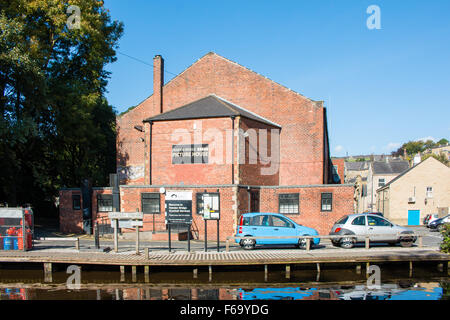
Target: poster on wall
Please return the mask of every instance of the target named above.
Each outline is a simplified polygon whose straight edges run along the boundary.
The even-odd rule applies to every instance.
[[[192,220],[192,191],[167,191],[166,194],[165,199],[166,219],[168,223],[175,224],[181,223],[184,224],[191,224]]]
[[[203,201],[203,218],[206,220],[220,220],[220,207],[219,194],[215,193],[211,193],[211,194],[206,193],[202,195]]]

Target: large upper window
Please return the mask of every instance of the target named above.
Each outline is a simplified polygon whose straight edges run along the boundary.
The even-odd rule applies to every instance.
[[[284,214],[299,214],[299,194],[297,193],[295,194],[280,194],[279,197],[279,213]]]
[[[98,194],[97,197],[97,206],[98,212],[112,212],[113,210],[113,196],[109,194]]]
[[[142,212],[145,214],[159,214],[160,212],[160,194],[158,193],[141,193],[141,198]]]

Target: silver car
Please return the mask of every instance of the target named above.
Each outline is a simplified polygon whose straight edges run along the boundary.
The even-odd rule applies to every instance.
[[[332,241],[333,245],[345,248],[351,248],[357,243],[365,242],[366,236],[369,236],[370,242],[377,242],[388,243],[391,245],[395,245],[399,243],[404,247],[409,247],[416,241],[417,237],[413,235],[414,231],[408,228],[397,225],[390,222],[386,218],[371,214],[351,214],[343,217],[335,223],[331,230],[330,235],[351,235],[356,237],[351,237],[333,238]]]

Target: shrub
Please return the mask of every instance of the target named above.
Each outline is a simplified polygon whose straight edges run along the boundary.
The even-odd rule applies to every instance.
[[[443,237],[443,240],[440,247],[441,251],[445,253],[450,253],[450,224],[445,224],[443,228],[442,229],[441,233]]]

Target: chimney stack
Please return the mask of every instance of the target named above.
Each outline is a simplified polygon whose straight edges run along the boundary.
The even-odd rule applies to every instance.
[[[154,108],[155,114],[163,113],[163,96],[164,74],[164,60],[161,55],[156,55],[153,59],[153,94]]]

